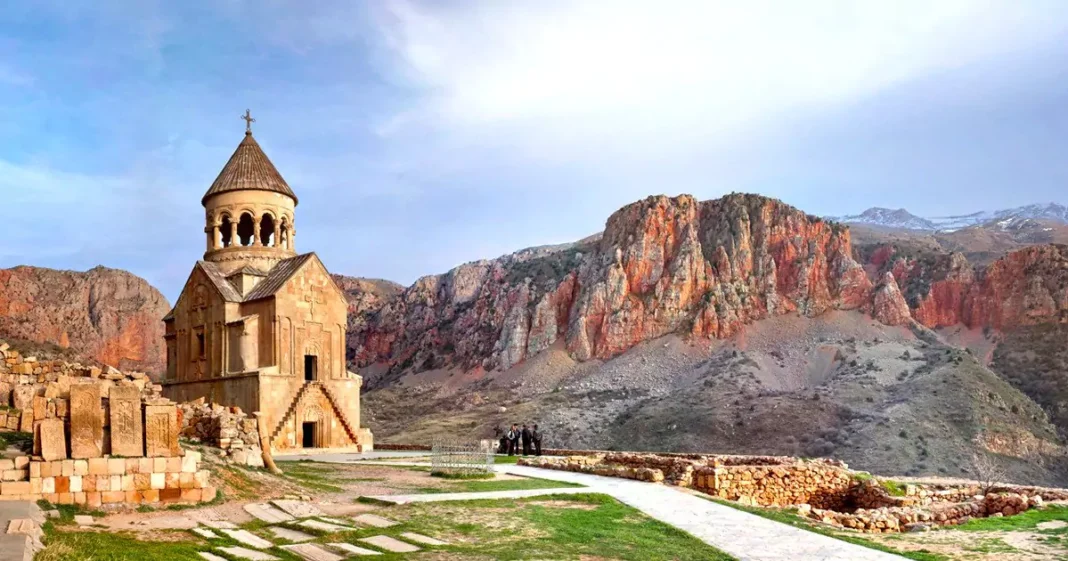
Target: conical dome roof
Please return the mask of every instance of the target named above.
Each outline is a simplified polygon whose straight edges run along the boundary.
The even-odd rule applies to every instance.
[[[297,197],[265,154],[250,132],[246,132],[245,136],[229,160],[202,199],[202,205],[212,196],[231,191],[248,190],[270,191],[285,195],[297,202]]]

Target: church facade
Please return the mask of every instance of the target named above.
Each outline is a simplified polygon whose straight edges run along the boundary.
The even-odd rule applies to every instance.
[[[296,253],[296,208],[299,200],[246,128],[246,135],[204,196],[206,251],[202,260],[197,262],[171,312],[164,319],[168,366],[162,383],[165,396],[179,402],[201,399],[263,414],[273,449],[314,448],[356,448],[369,451],[374,445],[370,430],[360,427],[360,395],[362,379],[346,369],[347,301],[316,253]]]

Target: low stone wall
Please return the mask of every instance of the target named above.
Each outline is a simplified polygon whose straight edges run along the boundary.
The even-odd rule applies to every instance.
[[[146,504],[180,502],[208,502],[215,499],[218,490],[210,484],[210,472],[199,469],[201,458],[198,452],[187,451],[183,457],[157,458],[99,458],[76,460],[43,461],[22,457],[0,461],[3,479],[0,483],[0,501],[19,500],[35,501],[43,499],[56,504],[74,504],[96,507],[115,504]]]

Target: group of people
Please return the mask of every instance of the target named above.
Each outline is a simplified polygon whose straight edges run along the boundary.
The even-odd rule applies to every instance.
[[[521,429],[518,424],[512,424],[510,428],[506,431],[501,430],[498,426],[496,430],[499,436],[499,446],[498,453],[505,454],[513,456],[519,453],[520,443],[522,446],[522,455],[541,455],[541,447],[543,438],[543,434],[539,430],[538,425],[534,424],[531,428],[524,424]]]

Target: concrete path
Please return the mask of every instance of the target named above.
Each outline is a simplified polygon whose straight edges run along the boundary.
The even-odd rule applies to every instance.
[[[710,545],[744,561],[903,561],[903,557],[852,544],[757,516],[698,497],[671,486],[586,474],[500,464],[494,466],[497,472],[586,485],[586,488],[567,488],[555,490],[536,490],[544,494],[587,492],[607,494],[651,517],[685,531]],[[453,493],[412,496],[394,496],[394,498],[425,502],[472,499],[491,493],[496,498],[523,498],[528,491],[503,491],[490,493]],[[361,455],[330,454],[322,456],[307,456],[312,460],[329,463],[358,463]]]

